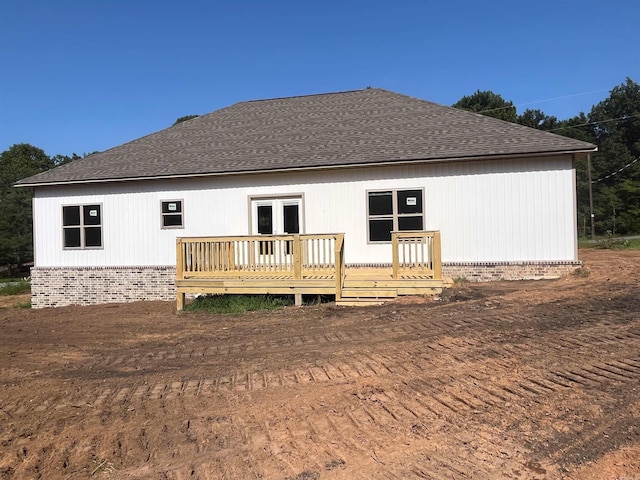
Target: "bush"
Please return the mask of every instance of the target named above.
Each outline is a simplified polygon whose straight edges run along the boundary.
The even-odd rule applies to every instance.
[[[0,295],[6,296],[11,295],[15,295],[29,292],[31,287],[30,282],[22,280],[22,281],[7,283],[1,286],[0,287]]]
[[[579,267],[572,272],[575,277],[581,278],[585,278],[589,276],[591,272],[586,268],[584,267]]]

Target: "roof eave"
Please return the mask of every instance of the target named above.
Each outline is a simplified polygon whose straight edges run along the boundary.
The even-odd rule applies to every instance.
[[[261,170],[251,170],[227,172],[209,172],[189,174],[145,176],[97,179],[25,183],[18,182],[13,186],[17,188],[90,184],[173,179],[210,177],[244,175],[249,175],[297,171],[306,171],[385,166],[391,166],[422,163],[446,163],[460,161],[487,160],[496,160],[514,158],[528,158],[549,155],[553,156],[573,154],[587,154],[597,151],[597,146],[587,149],[583,148],[557,151],[551,151],[511,154],[505,154],[453,157],[444,157],[423,159],[419,158],[413,159],[390,160],[385,162],[365,163],[359,163],[339,165],[311,166],[294,168],[290,167]]]

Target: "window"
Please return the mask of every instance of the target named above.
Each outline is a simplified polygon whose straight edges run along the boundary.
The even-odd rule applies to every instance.
[[[97,205],[63,206],[63,244],[65,249],[81,249],[102,248],[102,236],[101,205]]]
[[[168,201],[161,201],[161,222],[162,228],[184,228],[183,217],[182,200],[170,200]]]
[[[368,237],[370,242],[391,242],[391,231],[423,230],[424,226],[423,203],[423,189],[413,189],[411,190],[368,191]]]

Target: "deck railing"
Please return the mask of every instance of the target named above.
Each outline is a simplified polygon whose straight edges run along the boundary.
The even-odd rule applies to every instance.
[[[401,275],[420,274],[424,274],[431,275],[433,279],[442,280],[441,244],[440,231],[403,231],[401,232],[392,232],[393,279],[398,279]]]
[[[236,277],[253,276],[301,279],[316,276],[335,276],[337,281],[344,282],[344,234],[321,234],[315,235],[298,234],[294,235],[274,235],[177,238],[177,279],[199,277]]]

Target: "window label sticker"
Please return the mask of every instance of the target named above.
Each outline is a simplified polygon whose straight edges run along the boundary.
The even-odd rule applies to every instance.
[[[168,210],[171,211],[176,211],[177,209],[177,204],[175,203],[169,203],[168,206]]]
[[[93,209],[89,211],[89,216],[93,217],[97,217],[98,215],[98,211],[95,209]]]
[[[416,206],[417,204],[417,198],[415,197],[407,197],[406,200],[406,205],[411,206]]]

